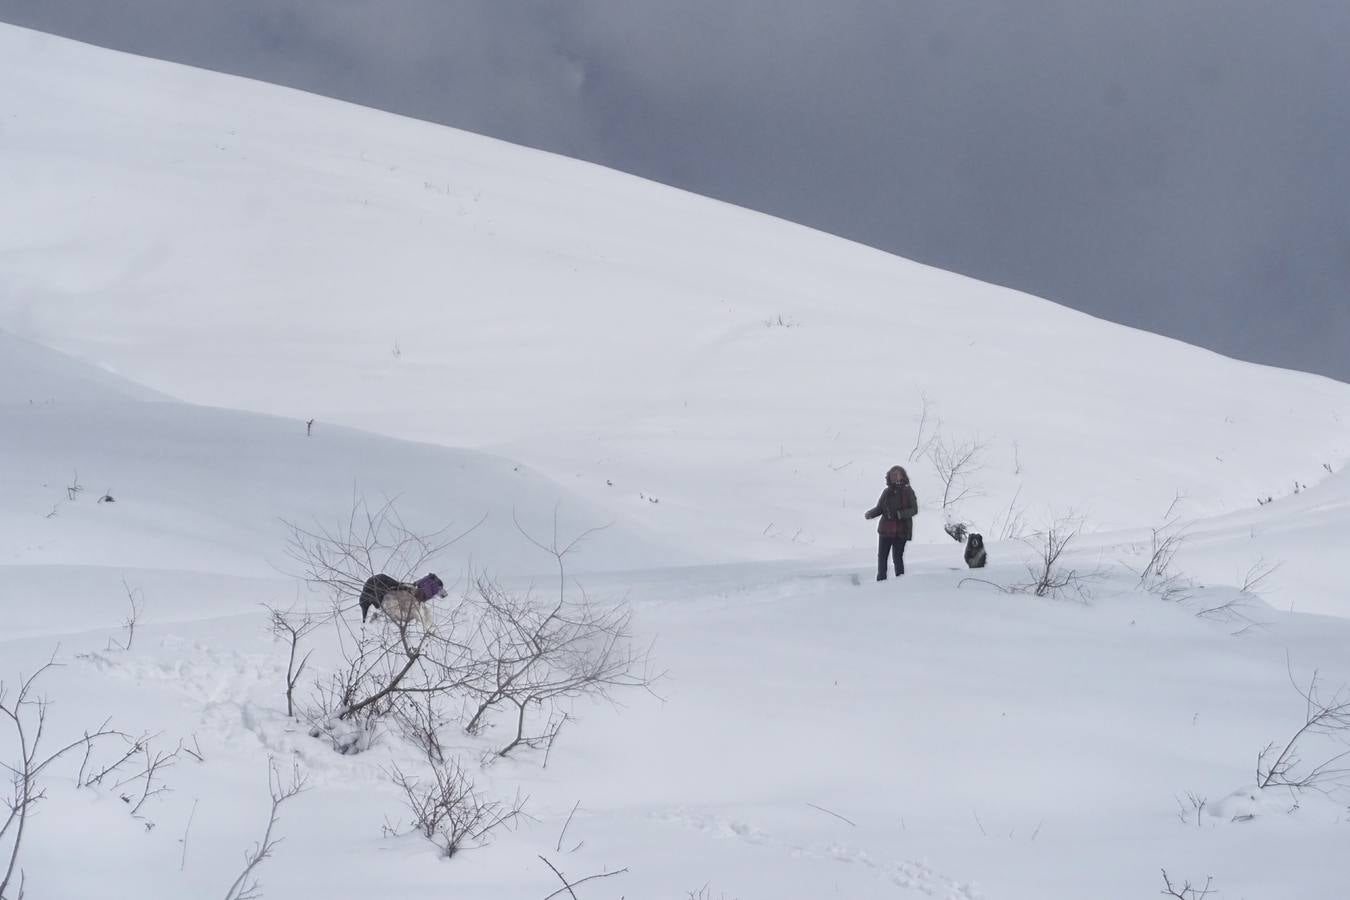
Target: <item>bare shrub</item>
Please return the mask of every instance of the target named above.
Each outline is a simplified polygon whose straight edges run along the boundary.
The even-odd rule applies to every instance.
[[[999,584],[986,579],[974,578],[961,579],[956,587],[963,587],[969,582],[988,585],[1008,594],[1029,594],[1074,599],[1084,603],[1091,599],[1090,583],[1102,578],[1102,569],[1094,568],[1084,571],[1064,565],[1064,556],[1083,528],[1083,520],[1073,517],[1059,518],[1045,529],[1024,539],[1035,553],[1035,558],[1026,565],[1027,581],[1010,584]]]
[[[1192,582],[1174,566],[1175,558],[1187,537],[1185,527],[1173,520],[1151,529],[1149,556],[1144,566],[1135,572],[1138,576],[1137,587],[1168,602],[1180,603],[1189,599]]]
[[[285,803],[305,790],[307,785],[307,777],[300,769],[298,764],[293,764],[290,779],[285,779],[273,759],[269,759],[269,789],[271,800],[269,818],[262,837],[245,856],[244,868],[226,892],[225,900],[257,900],[262,897],[261,885],[257,878],[257,868],[270,857],[281,839],[272,835],[279,820],[280,809]]]
[[[1019,506],[1020,495],[1023,488],[1019,485],[1006,510],[994,519],[990,532],[997,535],[1000,541],[1024,539],[1027,527],[1025,506]]]
[[[525,538],[554,558],[559,573],[556,598],[509,592],[487,576],[471,577],[459,598],[435,606],[431,626],[424,627],[414,618],[382,617],[379,628],[360,628],[340,613],[350,600],[340,592],[361,589],[355,578],[375,559],[397,558],[418,569],[428,561],[426,553],[445,545],[407,530],[387,505],[378,515],[362,514],[338,532],[308,532],[292,541],[295,559],[303,558],[314,580],[335,590],[333,623],[343,662],[316,686],[314,702],[307,712],[314,736],[325,734],[340,753],[360,752],[372,745],[381,722],[390,721],[436,765],[446,762],[440,734],[455,709],[469,734],[480,734],[496,710],[510,710],[514,733],[494,754],[502,757],[519,748],[549,748],[569,718],[563,702],[585,696],[609,699],[615,687],[650,687],[646,653],[634,648],[629,606],[594,604],[580,588],[569,593],[565,559],[595,528],[563,544],[558,537],[555,511],[554,532],[547,544],[520,530]],[[299,633],[291,631],[297,623],[273,610],[274,630],[292,641],[292,662]],[[294,689],[294,678],[288,678],[288,696]]]
[[[1037,554],[1034,562],[1028,565],[1029,582],[1019,587],[1039,597],[1050,596],[1056,597],[1069,596],[1081,600],[1088,599],[1087,583],[1101,574],[1096,570],[1086,573],[1063,565],[1062,559],[1065,553],[1081,531],[1082,523],[1081,519],[1067,518],[1058,520],[1043,531],[1033,535],[1030,541]]]
[[[1024,540],[1035,551],[1035,557],[1026,567],[1028,580],[1008,585],[1003,585],[980,578],[967,578],[958,583],[958,587],[970,582],[986,584],[1010,594],[1032,594],[1038,597],[1068,598],[1086,602],[1090,599],[1089,585],[1103,574],[1098,567],[1085,572],[1064,564],[1063,557],[1082,529],[1082,520],[1074,517],[1064,517],[1056,520],[1046,528]]]
[[[1240,625],[1238,629],[1231,633],[1235,636],[1239,636],[1251,629],[1263,624],[1251,615],[1250,595],[1240,593],[1212,605],[1203,606],[1195,613],[1197,617],[1230,625]]]
[[[395,765],[385,772],[403,792],[405,804],[411,814],[413,827],[426,838],[436,844],[447,858],[452,858],[467,846],[483,846],[490,842],[494,831],[503,827],[511,828],[524,813],[526,799],[518,795],[509,805],[488,799],[478,791],[457,760],[442,760],[429,766],[430,778],[422,779],[407,774]]]
[[[484,663],[473,668],[474,676],[465,686],[476,704],[464,728],[470,733],[479,733],[489,712],[504,705],[515,713],[515,733],[496,754],[503,757],[521,745],[537,748],[553,740],[563,720],[550,715],[549,725],[531,736],[526,729],[530,710],[542,711],[561,699],[589,696],[608,698],[615,687],[649,687],[653,680],[646,671],[648,657],[632,645],[631,612],[626,606],[604,608],[592,603],[583,592],[577,600],[563,595],[545,604],[529,594],[521,596],[504,591],[495,583],[482,578],[476,580],[474,601],[479,609],[481,644],[478,654]]]
[[[20,678],[18,688],[11,697],[4,684],[0,681],[0,719],[6,720],[15,733],[18,758],[0,762],[0,767],[10,774],[10,792],[0,800],[6,809],[0,828],[0,900],[22,900],[26,881],[25,873],[18,865],[26,831],[34,809],[46,796],[41,784],[41,776],[53,764],[82,746],[88,751],[94,744],[121,733],[109,727],[106,721],[96,729],[84,732],[81,737],[48,752],[42,746],[46,731],[49,700],[35,693],[38,680],[58,664],[53,659],[37,669],[32,675]]]
[[[289,649],[285,691],[287,716],[294,719],[294,693],[313,651],[308,651],[297,661],[299,646],[306,636],[320,625],[308,611],[299,612],[292,608],[284,610],[273,605],[264,605],[269,614],[270,628],[274,637],[286,641]]]
[[[1203,887],[1197,888],[1188,880],[1179,886],[1173,884],[1166,870],[1162,869],[1164,888],[1161,892],[1162,895],[1172,897],[1178,900],[1203,900],[1216,892],[1212,888],[1212,877],[1207,877]]]
[[[392,500],[373,508],[358,494],[346,519],[334,525],[309,528],[290,523],[287,553],[309,585],[329,591],[333,608],[325,620],[334,625],[343,663],[315,688],[314,701],[307,713],[313,735],[326,734],[340,753],[361,752],[376,738],[378,723],[392,714],[402,694],[445,695],[457,690],[468,677],[467,646],[459,639],[455,608],[438,619],[433,628],[422,628],[415,617],[383,617],[379,631],[352,625],[347,617],[368,578],[381,573],[408,582],[436,556],[472,530],[452,535],[448,526],[432,532],[421,532],[406,525]],[[288,669],[288,709],[293,713],[294,691],[309,655],[295,664],[296,648],[313,623],[309,614],[298,616],[271,611],[274,632],[292,643],[291,663]]]
[[[453,617],[439,621],[434,629],[422,630],[413,623],[387,620],[382,630],[356,630],[340,619],[344,664],[318,687],[315,706],[308,713],[313,726],[312,734],[327,733],[340,753],[364,751],[373,741],[378,723],[392,715],[406,696],[421,702],[443,702],[461,693],[474,676],[475,661],[461,637]]]
[[[937,432],[930,442],[926,451],[943,485],[942,510],[947,511],[966,498],[978,495],[978,491],[970,484],[970,478],[983,468],[981,457],[988,444],[976,438],[963,441],[949,441]]]
[[[587,696],[611,699],[614,688],[650,688],[655,678],[649,671],[647,653],[634,648],[630,609],[625,603],[608,607],[593,603],[580,587],[573,598],[567,592],[566,557],[587,537],[600,529],[589,529],[565,544],[559,540],[555,513],[553,533],[548,544],[530,535],[516,522],[517,528],[530,543],[554,558],[559,577],[557,598],[544,601],[530,594],[514,595],[487,578],[474,579],[472,602],[477,612],[476,655],[482,662],[474,667],[475,677],[466,684],[476,703],[465,727],[470,734],[479,732],[489,711],[502,706],[514,709],[516,726],[513,738],[496,753],[503,757],[521,745],[534,748],[550,745],[568,717],[550,712],[547,725],[533,735],[527,734],[527,718],[531,710],[542,711],[562,700]]]
[[[1298,790],[1311,788],[1321,790],[1344,786],[1350,773],[1350,750],[1327,756],[1321,763],[1309,766],[1301,757],[1300,749],[1308,737],[1320,736],[1344,740],[1350,736],[1350,693],[1344,685],[1328,698],[1323,692],[1317,670],[1313,671],[1306,688],[1299,685],[1289,665],[1289,682],[1304,701],[1305,709],[1304,721],[1282,748],[1275,742],[1270,743],[1259,753],[1256,768],[1257,786],[1263,789],[1274,786],[1286,787]]]
[[[1186,797],[1189,808],[1179,798],[1175,798],[1178,806],[1178,818],[1184,824],[1188,824],[1193,818],[1198,829],[1203,823],[1203,817],[1208,804],[1207,798],[1188,791]]]
[[[1263,558],[1258,560],[1247,570],[1240,591],[1245,594],[1259,596],[1260,592],[1266,581],[1281,568],[1282,563],[1269,563]]]

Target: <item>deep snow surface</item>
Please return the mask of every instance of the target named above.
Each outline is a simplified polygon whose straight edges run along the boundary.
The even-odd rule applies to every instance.
[[[540,900],[560,888],[540,854],[574,878],[627,866],[629,872],[576,888],[578,898],[943,898],[947,900],[1123,900],[1158,895],[1163,867],[1178,883],[1212,878],[1215,900],[1343,900],[1349,880],[1347,792],[1250,791],[1257,752],[1298,729],[1304,708],[1288,677],[1350,684],[1350,592],[1341,567],[1350,515],[1350,385],[1247,365],[758,216],[578,163],[306,95],[0,27],[0,197],[0,383],[0,677],[8,686],[55,653],[63,665],[44,676],[52,744],[102,720],[202,749],[202,762],[183,753],[137,819],[114,787],[75,789],[76,758],[52,769],[21,855],[30,897],[171,899],[223,895],[266,820],[268,757],[306,770],[312,787],[281,812],[282,844],[260,872],[267,898],[456,897]],[[493,795],[528,794],[529,823],[449,862],[415,836],[382,833],[408,819],[383,769],[419,765],[416,752],[391,731],[364,754],[341,757],[283,714],[284,648],[269,637],[260,603],[317,603],[285,558],[285,521],[334,522],[358,495],[393,499],[414,528],[482,524],[435,563],[450,582],[474,565],[516,590],[551,590],[550,561],[520,536],[601,526],[568,562],[596,603],[628,602],[663,679],[614,705],[579,703],[552,752],[478,765],[509,722],[472,739],[451,728],[444,736]],[[1072,510],[1086,523],[1065,564],[1094,573],[1087,602],[1012,594],[964,579],[958,548],[942,534],[941,486],[922,453],[909,465],[923,506],[904,579],[873,583],[871,506],[886,466],[910,459],[927,395],[926,436],[987,441],[967,499],[949,510],[987,533],[993,565],[978,575],[1001,586],[1024,580],[1028,545],[999,538],[1020,511],[1026,533]],[[1171,513],[1188,597],[1167,603],[1138,587],[1150,535]],[[116,650],[130,589],[145,608],[131,650]],[[336,663],[332,632],[313,636],[315,676]],[[1317,762],[1345,747],[1315,736],[1302,753]],[[1253,594],[1238,592],[1249,571],[1280,564]],[[1196,615],[1235,600],[1240,615]]]

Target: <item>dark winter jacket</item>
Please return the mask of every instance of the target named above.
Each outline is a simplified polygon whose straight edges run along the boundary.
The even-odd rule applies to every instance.
[[[912,539],[913,530],[912,519],[918,512],[916,495],[908,483],[888,486],[882,493],[877,505],[866,513],[866,519],[879,518],[878,534],[887,537],[898,537],[907,541]]]

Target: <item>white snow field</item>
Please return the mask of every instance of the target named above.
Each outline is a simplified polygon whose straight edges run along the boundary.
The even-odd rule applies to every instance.
[[[309,788],[280,809],[275,852],[256,870],[264,898],[460,897],[535,900],[568,895],[549,863],[574,880],[577,900],[925,898],[956,900],[1127,900],[1160,895],[1165,869],[1180,897],[1219,900],[1341,900],[1350,895],[1350,780],[1330,772],[1317,789],[1255,788],[1258,752],[1305,725],[1304,686],[1316,669],[1327,698],[1349,682],[1350,385],[1228,359],[755,214],[581,163],[309,95],[0,26],[0,650],[6,698],[47,659],[45,746],[54,749],[105,721],[181,753],[133,817],[145,779],[79,787],[82,751],[51,764],[22,832],[0,828],[0,884],[21,837],[6,900],[52,898],[225,897],[268,820],[268,761],[307,772]],[[576,701],[554,747],[482,763],[514,730],[508,714],[474,737],[452,723],[440,735],[488,795],[527,797],[528,820],[449,860],[415,833],[387,770],[426,768],[424,755],[390,726],[362,754],[340,755],[285,711],[286,647],[271,637],[262,604],[324,604],[285,555],[286,523],[336,522],[358,497],[392,499],[412,529],[475,529],[433,563],[457,597],[467,571],[488,569],[515,593],[556,591],[553,561],[522,537],[600,527],[568,560],[572,595],[632,607],[634,634],[664,676],[647,692]],[[906,577],[873,583],[874,527],[862,517],[892,463],[908,465],[921,505]],[[1086,595],[1036,596],[996,588],[1025,582],[1040,528],[1072,514],[1082,529],[1062,565],[1089,574]],[[1174,599],[1140,581],[1155,527],[1181,536]],[[977,439],[984,446],[945,514],[935,456]],[[971,574],[941,526],[953,517],[988,536],[991,567]],[[332,627],[314,633],[300,704],[341,660]],[[1298,774],[1350,750],[1344,729],[1300,739]],[[117,649],[131,591],[144,607],[130,649]],[[0,764],[17,764],[13,723],[0,717]]]

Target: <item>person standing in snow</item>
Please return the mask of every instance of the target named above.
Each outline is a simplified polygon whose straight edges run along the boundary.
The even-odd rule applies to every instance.
[[[913,536],[912,517],[917,514],[917,498],[910,485],[908,475],[903,467],[895,465],[886,472],[886,487],[880,497],[876,506],[865,513],[865,519],[881,518],[878,528],[879,541],[877,581],[887,580],[887,557],[893,555],[895,574],[899,576],[904,574],[903,556],[905,545]]]

